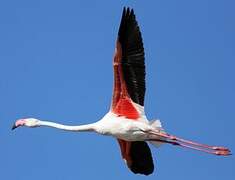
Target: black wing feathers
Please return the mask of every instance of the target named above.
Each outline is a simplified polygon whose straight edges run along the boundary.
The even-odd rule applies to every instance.
[[[118,41],[120,42],[122,49],[122,58],[121,63],[123,72],[123,76],[126,83],[128,93],[134,102],[143,106],[144,105],[145,87],[145,74],[144,51],[141,34],[132,8],[131,12],[129,8],[124,8],[121,22],[118,34]]]
[[[139,105],[144,106],[145,87],[145,61],[143,44],[140,30],[135,17],[133,9],[132,10],[124,8],[118,34],[118,40],[121,45],[122,55],[121,60],[121,64],[123,76],[127,89],[129,95],[132,100]],[[147,143],[143,141],[136,141],[131,143],[129,154],[132,162],[129,166],[132,172],[147,175],[151,174],[154,170],[154,166],[152,157],[150,149]]]
[[[143,141],[136,141],[131,143],[130,154],[132,161],[132,163],[130,167],[131,171],[135,173],[139,173],[141,174],[148,175],[154,172],[154,166],[152,157],[150,149],[147,143]]]

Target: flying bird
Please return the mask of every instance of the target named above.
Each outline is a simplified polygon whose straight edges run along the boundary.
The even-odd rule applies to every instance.
[[[133,9],[127,8],[124,7],[120,24],[113,61],[114,80],[113,95],[110,110],[103,118],[96,122],[90,124],[73,126],[65,125],[48,121],[44,121],[33,118],[26,118],[17,120],[13,125],[12,129],[22,126],[31,127],[40,127],[44,126],[51,127],[68,131],[80,132],[85,131],[95,132],[102,135],[113,136],[119,142],[122,157],[125,161],[128,167],[132,172],[147,175],[153,173],[154,169],[154,165],[152,155],[148,143],[155,145],[157,147],[163,144],[171,144],[177,146],[205,152],[210,154],[226,156],[232,154],[228,148],[217,146],[210,146],[183,139],[168,133],[162,127],[160,120],[155,120],[149,121],[146,117],[144,110],[145,84],[145,57],[143,43],[141,33]]]

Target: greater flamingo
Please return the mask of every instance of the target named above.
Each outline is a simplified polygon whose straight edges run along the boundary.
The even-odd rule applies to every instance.
[[[13,125],[12,129],[22,126],[33,127],[47,126],[68,131],[73,131],[77,132],[88,131],[95,132],[99,134],[112,136],[117,138],[121,151],[122,156],[125,161],[132,172],[147,175],[151,174],[154,169],[153,161],[150,149],[147,143],[148,141],[157,147],[163,143],[165,143],[201,151],[212,154],[225,156],[230,155],[230,149],[223,147],[206,145],[179,138],[173,135],[169,134],[163,129],[159,120],[148,121],[145,115],[144,108],[145,84],[145,63],[144,50],[140,30],[135,17],[133,9],[124,8],[123,11],[117,39],[115,53],[113,61],[114,79],[114,83],[113,96],[110,111],[100,120],[94,123],[85,125],[71,126],[56,123],[32,118],[19,119]]]

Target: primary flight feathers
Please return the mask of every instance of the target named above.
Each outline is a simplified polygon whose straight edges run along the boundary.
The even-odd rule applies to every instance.
[[[118,41],[121,45],[122,55],[120,63],[121,63],[124,79],[126,83],[128,92],[132,100],[136,103],[142,106],[144,105],[145,87],[145,64],[144,49],[141,34],[133,9],[130,10],[129,8],[124,8],[118,34]]]

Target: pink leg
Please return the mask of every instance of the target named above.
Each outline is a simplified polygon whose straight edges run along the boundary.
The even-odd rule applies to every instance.
[[[204,144],[197,143],[192,141],[187,140],[173,136],[172,140],[174,140],[184,143],[194,145],[194,146],[198,146],[204,148],[215,150],[226,151],[230,151],[228,148],[216,146],[211,146]],[[172,136],[170,135],[169,135],[170,137]]]
[[[225,155],[223,156],[231,155],[230,151],[228,148],[215,146],[211,146],[203,144],[198,143],[191,141],[179,138],[175,136],[169,135],[171,134],[156,132],[150,132],[150,134],[165,138],[164,140],[152,139],[151,137],[151,141],[159,141],[176,145],[183,147],[192,149],[201,151],[212,154],[219,155]]]

